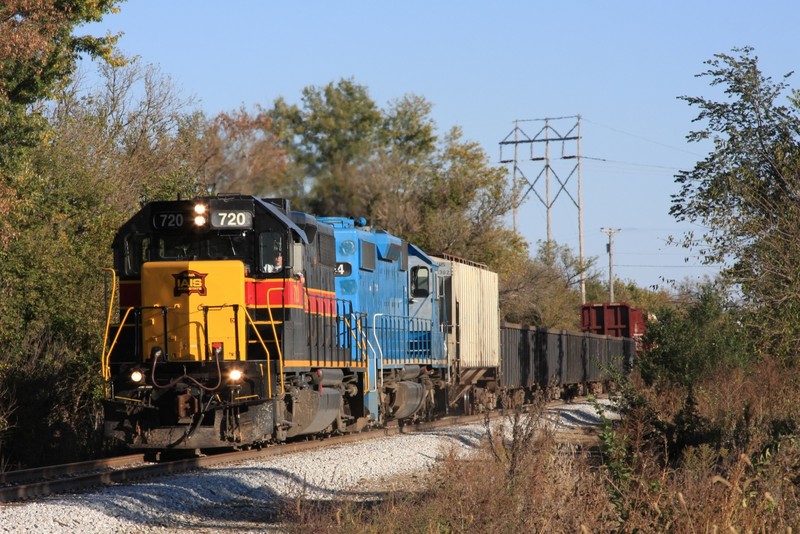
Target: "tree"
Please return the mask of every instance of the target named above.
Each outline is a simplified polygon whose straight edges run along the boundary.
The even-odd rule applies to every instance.
[[[141,202],[197,193],[197,177],[203,169],[205,119],[190,108],[191,102],[178,96],[171,83],[154,69],[133,62],[121,67],[101,65],[104,85],[88,92],[73,84],[58,93],[43,115],[49,125],[42,143],[27,150],[19,169],[7,175],[6,183],[16,204],[3,220],[9,230],[0,246],[0,340],[7,354],[0,366],[0,389],[15,393],[17,407],[11,417],[4,453],[24,465],[84,457],[98,443],[91,440],[97,427],[93,409],[100,392],[99,357],[105,319],[105,286],[100,268],[112,265],[110,245],[116,229],[139,208]]]
[[[86,22],[99,21],[103,15],[114,12],[121,0],[76,0],[68,2],[52,0],[6,0],[0,7],[0,148],[0,167],[7,165],[18,150],[35,144],[44,125],[40,113],[30,107],[51,96],[55,90],[67,83],[75,70],[78,56],[82,54],[117,62],[121,59],[113,54],[117,36],[98,37],[72,35],[74,28]]]
[[[302,182],[298,183],[290,172],[286,154],[271,131],[272,120],[264,109],[258,108],[254,114],[242,109],[229,113],[221,113],[212,120],[206,132],[206,144],[207,158],[203,180],[210,190],[220,193],[240,193],[244,192],[261,196],[300,196],[302,192]]]
[[[383,122],[380,110],[369,96],[366,87],[357,84],[353,81],[342,79],[335,86],[332,82],[323,88],[307,87],[303,90],[303,108],[287,104],[282,97],[276,100],[270,114],[275,124],[275,130],[306,179],[304,196],[296,199],[302,207],[321,214],[329,214],[344,209],[347,214],[355,205],[358,177],[364,175],[369,162],[378,152],[380,133]]]
[[[549,328],[578,329],[580,320],[579,308],[581,304],[579,286],[581,269],[580,260],[569,247],[552,242],[539,242],[536,258],[530,258],[506,276],[501,292],[501,307],[507,321],[527,323]],[[594,271],[595,258],[589,258],[584,261],[583,270],[589,282],[596,281],[599,275]]]
[[[365,216],[372,225],[395,233],[430,251],[458,255],[499,268],[527,246],[521,237],[505,227],[503,217],[512,208],[503,168],[491,167],[485,154],[476,143],[464,141],[460,128],[453,128],[440,143],[435,133],[435,122],[430,118],[431,104],[422,98],[411,94],[393,101],[383,110],[369,96],[367,89],[351,80],[341,80],[321,88],[309,87],[303,90],[302,106],[289,105],[280,97],[268,114],[273,120],[273,130],[304,177],[306,195],[293,199],[294,204],[321,215]]]
[[[777,351],[791,350],[800,338],[800,227],[800,117],[798,113],[798,95],[795,91],[784,103],[788,74],[778,83],[763,75],[751,48],[733,49],[739,55],[718,54],[706,63],[710,68],[699,76],[709,77],[711,86],[723,86],[726,97],[724,101],[684,96],[684,100],[701,110],[696,120],[705,124],[702,129],[689,133],[689,141],[713,140],[714,149],[691,170],[682,172],[676,177],[681,191],[673,196],[671,214],[681,221],[686,220],[707,228],[704,235],[696,236],[692,233],[685,236],[684,245],[698,247],[708,262],[727,262],[727,267],[721,274],[729,286],[740,292],[743,302],[752,311],[753,327],[759,330]]]
[[[8,176],[8,185],[13,191],[17,206],[5,222],[13,231],[0,252],[0,338],[20,340],[48,329],[51,335],[68,337],[88,350],[99,337],[97,326],[102,320],[102,280],[98,268],[111,265],[110,246],[115,230],[146,201],[197,193],[197,176],[204,163],[202,156],[204,122],[191,108],[191,101],[178,96],[171,82],[152,67],[132,62],[124,66],[101,65],[102,87],[88,94],[75,84],[60,92],[45,116],[50,126],[45,143],[29,150],[24,169]]]

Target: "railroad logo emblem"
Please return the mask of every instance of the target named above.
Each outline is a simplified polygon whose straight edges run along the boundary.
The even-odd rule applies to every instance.
[[[183,294],[189,295],[192,294],[197,294],[201,296],[206,296],[207,292],[205,281],[208,273],[202,273],[192,270],[185,270],[177,274],[171,275],[175,278],[174,296],[177,297]]]

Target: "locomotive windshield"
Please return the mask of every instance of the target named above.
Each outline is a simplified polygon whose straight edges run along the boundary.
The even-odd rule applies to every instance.
[[[214,232],[203,234],[170,233],[149,235],[143,234],[131,234],[125,239],[124,264],[124,273],[129,276],[139,275],[143,262],[152,261],[209,260],[241,260],[249,273],[259,272],[265,274],[281,272],[288,262],[286,261],[288,253],[286,236],[279,232],[270,231],[266,232],[243,231],[235,234]]]
[[[253,239],[249,232],[236,235],[221,235],[209,234],[201,237],[196,236],[192,239],[185,235],[166,235],[157,238],[158,260],[210,259],[240,259],[247,262],[252,259],[252,243]]]
[[[264,201],[255,197],[230,196],[201,198],[188,201],[156,201],[149,204],[134,216],[122,227],[115,240],[115,265],[123,277],[137,278],[141,273],[141,267],[144,262],[214,260],[239,260],[244,264],[246,272],[252,276],[278,274],[291,265],[291,260],[303,261],[289,256],[294,253],[293,243],[309,243],[306,232],[295,223],[288,214],[288,204],[277,204]],[[302,221],[311,223],[306,230],[316,230],[315,221]]]

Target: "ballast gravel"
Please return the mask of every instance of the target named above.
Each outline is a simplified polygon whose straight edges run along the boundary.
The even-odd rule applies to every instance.
[[[298,497],[316,500],[370,498],[374,481],[391,479],[402,475],[427,471],[446,451],[453,449],[464,456],[479,447],[486,430],[481,423],[421,433],[405,434],[320,450],[289,454],[262,461],[252,461],[152,479],[136,484],[113,486],[79,494],[55,496],[31,502],[0,504],[0,532],[62,533],[66,532],[105,533],[196,532],[280,532],[275,517],[280,508]],[[549,411],[558,430],[599,423],[594,403],[576,402]]]

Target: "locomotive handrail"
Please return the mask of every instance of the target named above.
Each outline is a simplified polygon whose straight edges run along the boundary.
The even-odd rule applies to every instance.
[[[378,366],[377,362],[380,361],[381,364],[380,383],[381,388],[383,388],[383,373],[384,369],[383,364],[383,353],[379,338],[378,338],[376,325],[377,323],[377,319],[379,316],[383,316],[386,314],[380,313],[373,315],[373,335],[375,339],[378,348],[378,352],[376,355],[376,375],[378,370],[377,367]]]
[[[367,348],[371,349],[375,352],[368,339],[368,333],[366,336],[361,330],[361,322],[354,316],[354,320],[357,326],[359,332],[360,346],[359,348],[362,354],[362,358],[366,358],[367,370],[365,380],[365,389],[368,391],[373,392],[377,391],[377,381],[374,389],[372,389],[372,385],[369,376],[369,355]],[[377,373],[377,363],[376,365],[376,375]]]
[[[260,343],[265,352],[267,360],[267,373],[268,395],[271,399],[272,394],[271,371],[269,352],[264,341],[259,332],[255,322],[250,315],[245,306],[243,310],[247,319],[253,328]],[[285,391],[285,386],[283,376],[283,369],[282,360],[279,359],[279,367],[281,390],[282,395]]]
[[[104,338],[101,353],[101,372],[104,380],[108,380],[110,377],[110,368],[105,365],[105,352],[108,340],[108,336],[114,304],[116,288],[116,271],[112,268],[104,268],[101,270],[108,273],[110,272],[112,277],[111,292],[111,296],[108,302],[108,308],[107,319],[104,334]]]
[[[240,308],[239,304],[225,304],[216,306],[203,306],[204,320],[206,359],[209,359],[210,348],[209,343],[209,333],[207,317],[208,310],[213,309],[222,309],[228,307],[233,308],[234,314],[234,321],[236,348],[236,357],[237,361],[241,361],[241,353],[238,332],[238,312]],[[268,364],[270,360],[270,353],[254,321],[245,307],[241,307],[244,312],[247,319],[255,332],[259,342],[265,353]],[[267,365],[267,383],[268,397],[272,398],[271,366]],[[281,395],[285,391],[282,373],[282,364],[281,367]]]
[[[122,332],[122,328],[125,324],[129,316],[132,311],[139,311],[147,309],[158,309],[162,311],[164,332],[164,345],[163,349],[166,354],[168,346],[167,333],[167,315],[169,308],[165,306],[141,306],[137,307],[133,306],[126,309],[111,345],[106,349],[108,330],[104,337],[104,343],[103,350],[101,354],[101,372],[104,379],[106,380],[110,379],[110,356]],[[106,329],[110,329],[110,318]]]
[[[104,340],[104,349],[101,358],[101,365],[104,380],[110,380],[110,356],[112,351],[115,346],[122,331],[122,327],[125,323],[130,313],[135,310],[135,307],[128,307],[120,323],[120,328],[118,328],[115,336],[111,344],[108,348],[108,351],[105,351],[105,344],[106,340]]]
[[[375,357],[373,359],[375,363],[375,373],[377,377],[378,372],[377,363],[378,359],[378,355],[375,349],[371,343],[368,338],[368,334],[364,336],[362,332],[362,338],[364,343],[366,343],[366,347],[373,353]],[[378,392],[378,384],[377,379],[373,390],[372,385],[369,380],[369,355],[368,351],[366,355],[367,361],[367,371],[366,388],[368,392]]]
[[[239,323],[238,314],[239,304],[222,304],[224,305],[206,306],[202,306],[204,324],[205,340],[205,359],[209,361],[211,352],[208,319],[208,311],[214,309],[223,309],[229,307],[233,308],[234,320],[234,328],[235,352],[237,361],[241,360],[241,353],[239,335]]]
[[[277,290],[284,291],[284,287],[274,287],[267,290],[267,294],[266,298],[268,305],[267,309],[270,320],[276,347],[277,349],[281,388],[281,393],[285,393],[285,387],[283,373],[283,358],[282,349],[279,342],[275,321],[272,311],[272,306],[268,304],[271,303],[270,293]]]
[[[359,350],[363,359],[365,360],[367,371],[365,377],[365,389],[369,392],[374,392],[378,389],[371,389],[371,383],[369,379],[369,357],[367,349],[368,348],[372,349],[373,353],[375,352],[368,339],[368,335],[365,336],[361,328],[361,323],[355,315],[355,312],[351,312],[350,316],[355,324],[356,328],[352,327],[347,316],[342,316],[342,319],[350,332],[352,337],[357,341],[356,346]],[[359,336],[354,333],[358,330]]]
[[[368,357],[367,347],[369,344],[368,335],[364,335],[364,333],[361,328],[361,323],[358,318],[354,316],[354,320],[359,334],[358,338],[360,341],[360,349],[362,357],[366,359],[368,364],[369,355]]]
[[[442,333],[443,351],[446,357],[446,380],[448,384],[451,382],[451,367],[452,363],[451,360],[449,347],[447,341],[447,335],[443,326],[439,326],[440,330]]]
[[[381,363],[380,371],[384,370],[387,357],[391,360],[389,364],[398,363],[392,351],[397,349],[397,333],[405,335],[404,346],[398,347],[406,353],[401,357],[403,361],[411,363],[441,365],[443,361],[450,365],[449,353],[442,352],[439,356],[436,337],[432,336],[428,339],[414,338],[414,334],[431,331],[434,323],[429,319],[424,319],[406,316],[389,315],[382,313],[373,314],[372,331],[375,343],[379,351],[378,357]],[[383,348],[379,334],[384,337],[385,342],[388,337],[390,355],[384,355]],[[376,363],[376,374],[378,368]]]

